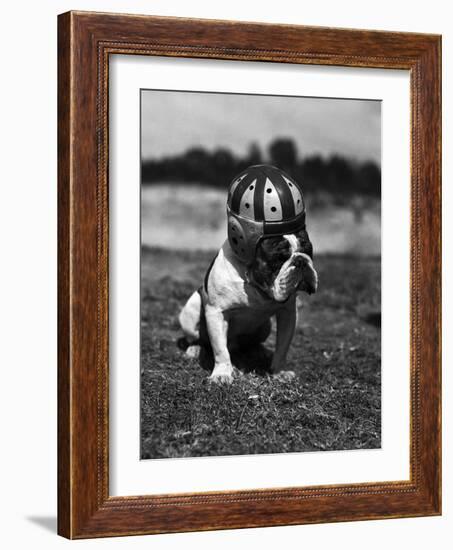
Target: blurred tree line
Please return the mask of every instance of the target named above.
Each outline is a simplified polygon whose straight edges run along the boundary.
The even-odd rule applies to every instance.
[[[210,152],[201,147],[191,148],[181,155],[165,157],[158,160],[144,160],[142,164],[142,183],[147,184],[166,182],[178,182],[199,183],[221,188],[226,188],[235,176],[250,165],[268,162],[282,169],[301,184],[305,195],[314,197],[322,195],[329,195],[341,204],[352,197],[379,198],[381,193],[381,169],[373,160],[361,163],[336,155],[326,158],[319,155],[307,157],[301,160],[294,141],[288,138],[277,138],[269,145],[267,157],[264,157],[260,149],[256,144],[252,144],[244,156],[236,156],[228,149],[220,148]]]

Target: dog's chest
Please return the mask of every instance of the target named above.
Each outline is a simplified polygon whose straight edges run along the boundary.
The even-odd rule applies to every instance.
[[[236,281],[229,286],[229,291],[224,296],[222,310],[228,314],[229,318],[241,323],[244,327],[251,326],[256,326],[276,314],[278,310],[282,308],[282,304],[271,299],[253,285],[245,281]]]
[[[232,316],[252,322],[255,318],[266,318],[275,314],[282,305],[282,304],[273,300],[261,290],[249,282],[246,271],[242,266],[232,263],[231,258],[225,255],[223,248],[213,263],[212,267],[206,280],[206,285],[209,297],[209,302],[219,309]]]
[[[248,324],[253,325],[259,324],[263,321],[275,315],[280,308],[281,310],[281,304],[271,304],[258,300],[256,301],[248,299],[241,304],[232,305],[228,311],[230,317],[246,325]]]

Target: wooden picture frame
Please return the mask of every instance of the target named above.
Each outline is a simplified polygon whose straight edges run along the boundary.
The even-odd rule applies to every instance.
[[[236,528],[433,515],[441,514],[441,316],[441,125],[441,38],[435,35],[326,28],[80,12],[60,14],[58,24],[58,209],[59,299],[58,322],[58,533],[69,538],[79,538]],[[109,58],[110,54],[205,58],[410,70],[411,120],[411,235],[410,434],[410,481],[359,484],[148,496],[109,497],[108,441],[109,327],[108,224],[108,104]]]

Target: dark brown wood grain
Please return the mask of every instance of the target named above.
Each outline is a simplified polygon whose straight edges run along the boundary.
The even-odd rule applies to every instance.
[[[61,17],[59,21],[58,46],[58,200],[58,532],[71,536],[67,528],[70,522],[70,492],[71,488],[70,477],[70,439],[71,435],[70,412],[70,307],[69,265],[70,261],[69,236],[70,162],[70,91],[69,80],[70,76],[69,55],[70,42],[66,39],[70,31],[70,17]]]
[[[65,537],[74,538],[342,521],[441,514],[440,321],[441,263],[440,248],[441,162],[440,109],[440,36],[415,34],[141,16],[72,12],[59,16],[58,137],[59,274],[58,459],[58,532]],[[411,76],[411,424],[410,481],[262,490],[124,497],[109,497],[108,480],[108,60],[110,54],[154,55],[365,67],[409,69]]]

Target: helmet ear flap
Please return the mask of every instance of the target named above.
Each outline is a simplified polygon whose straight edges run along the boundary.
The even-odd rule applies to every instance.
[[[238,259],[246,265],[250,265],[254,261],[256,245],[263,235],[263,223],[240,217],[233,213],[227,207],[228,217],[228,241],[233,252]]]
[[[244,230],[242,226],[238,220],[234,216],[228,215],[228,239],[231,247],[236,256],[244,263],[248,263],[250,255],[248,248],[249,243],[247,242],[247,238]]]

